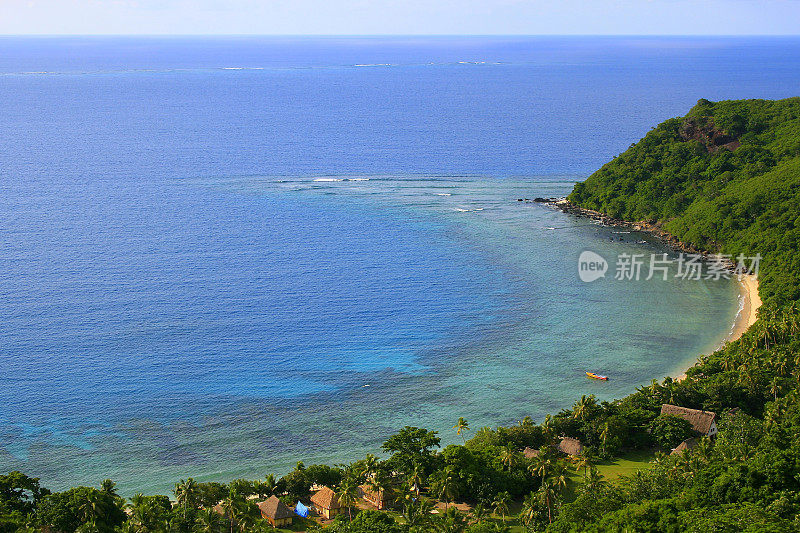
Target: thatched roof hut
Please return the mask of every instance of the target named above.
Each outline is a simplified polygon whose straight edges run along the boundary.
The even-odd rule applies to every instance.
[[[568,455],[573,456],[581,455],[583,453],[584,447],[582,443],[577,439],[569,437],[561,437],[560,442],[556,445],[556,449],[561,452]]]
[[[523,456],[527,459],[532,459],[538,457],[540,453],[540,450],[528,447],[527,448],[526,446],[522,452]]]
[[[333,490],[323,485],[311,498],[312,505],[319,514],[325,518],[329,519],[342,512],[342,506]]]
[[[374,505],[377,509],[381,510],[387,507],[388,503],[388,494],[383,490],[376,490],[368,484],[359,485],[359,496],[370,504]]]
[[[688,421],[691,425],[694,431],[701,435],[713,435],[717,433],[716,422],[716,413],[708,411],[694,409],[668,404],[663,404],[661,410],[661,415],[668,415],[680,417]]]
[[[341,505],[334,491],[326,486],[324,486],[311,497],[311,502],[319,508],[331,510],[341,508]]]
[[[697,446],[699,440],[695,437],[687,439],[680,443],[676,448],[672,449],[671,455],[678,455],[688,450],[690,450]]]
[[[273,495],[268,499],[257,504],[263,518],[267,519],[271,522],[293,518],[293,514],[289,508],[277,497]]]

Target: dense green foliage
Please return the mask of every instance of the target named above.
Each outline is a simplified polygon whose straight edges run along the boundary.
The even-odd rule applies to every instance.
[[[668,120],[584,182],[569,197],[572,203],[630,221],[645,221],[698,248],[736,256],[761,254],[760,292],[764,301],[757,322],[742,338],[701,359],[683,381],[655,381],[620,400],[603,403],[588,395],[538,424],[527,418],[512,427],[479,428],[468,441],[469,423],[461,418],[453,428],[465,443],[441,448],[437,432],[406,426],[383,443],[384,461],[372,455],[348,465],[302,465],[280,478],[270,475],[259,481],[235,480],[227,484],[183,480],[174,487],[175,503],[165,496],[135,496],[127,501],[118,496],[110,480],[98,488],[80,487],[52,494],[37,481],[16,472],[0,477],[0,531],[238,532],[271,530],[254,503],[275,494],[288,504],[309,499],[313,485],[331,486],[346,507],[356,506],[359,484],[387,494],[394,512],[350,510],[323,528],[334,533],[504,532],[512,524],[528,531],[769,532],[800,530],[800,312],[797,305],[800,290],[800,98],[779,101],[700,102],[686,117]],[[636,450],[668,451],[693,433],[685,419],[659,415],[663,403],[717,411],[719,432],[715,439],[702,438],[694,449],[673,456],[658,452],[652,465],[614,483],[604,480],[597,467],[602,461]],[[569,458],[554,449],[562,436],[579,439],[586,448],[581,455]],[[453,507],[453,501],[471,505],[468,513]],[[322,527],[306,522],[301,527],[314,532]]]
[[[757,100],[711,102],[701,99],[686,117],[667,120],[649,132],[643,139],[576,186],[569,200],[575,204],[625,220],[655,222],[682,241],[702,249],[736,256],[741,253],[750,256],[759,253],[764,257],[762,299],[782,303],[796,302],[800,294],[800,211],[800,97],[777,101]],[[723,141],[731,141],[733,145],[716,145]]]

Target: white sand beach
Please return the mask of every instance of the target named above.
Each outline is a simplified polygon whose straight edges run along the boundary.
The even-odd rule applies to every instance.
[[[758,291],[758,278],[754,275],[747,275],[740,278],[740,293],[743,299],[742,308],[737,316],[733,327],[730,334],[726,340],[728,342],[732,342],[739,339],[755,322],[757,318],[757,311],[762,304]]]
[[[740,296],[742,299],[741,308],[736,317],[730,332],[724,342],[727,343],[736,341],[754,324],[757,319],[757,311],[762,303],[758,291],[758,280],[756,275],[744,275],[739,280],[739,286]],[[675,378],[678,381],[685,379],[687,373],[683,372]]]

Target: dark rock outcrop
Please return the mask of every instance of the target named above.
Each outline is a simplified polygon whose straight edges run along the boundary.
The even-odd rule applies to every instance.
[[[686,141],[691,140],[697,140],[706,146],[707,150],[711,153],[718,151],[722,149],[734,150],[740,146],[738,139],[720,130],[716,129],[712,120],[703,125],[698,119],[692,117],[685,120],[681,126],[679,131],[680,137]]]

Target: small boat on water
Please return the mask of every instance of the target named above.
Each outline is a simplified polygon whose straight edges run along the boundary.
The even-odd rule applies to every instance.
[[[608,377],[604,375],[600,375],[592,372],[586,372],[587,377],[592,379],[603,380],[608,380]]]

